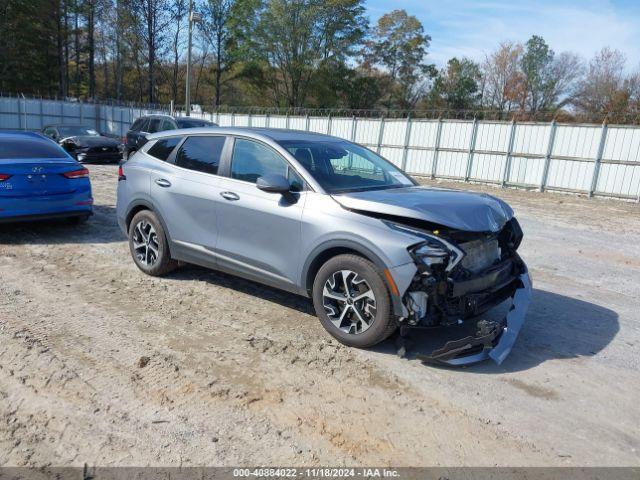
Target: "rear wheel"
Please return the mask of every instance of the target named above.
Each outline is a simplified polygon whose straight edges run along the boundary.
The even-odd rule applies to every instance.
[[[372,346],[388,338],[397,327],[391,312],[391,301],[386,284],[377,267],[368,260],[358,256],[346,254],[331,258],[319,270],[314,281],[313,290],[313,300],[316,313],[324,327],[329,333],[342,343],[349,346],[362,347]]]
[[[161,223],[153,212],[148,210],[143,210],[135,215],[130,223],[129,232],[129,243],[131,254],[136,264],[143,272],[153,276],[161,276],[175,269],[179,265],[176,261],[171,259],[166,236]]]

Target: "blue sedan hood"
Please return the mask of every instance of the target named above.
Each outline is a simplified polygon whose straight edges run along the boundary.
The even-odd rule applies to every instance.
[[[415,186],[414,187],[356,192],[333,195],[334,199],[345,208],[352,210],[422,220],[458,230],[480,232],[498,232],[513,216],[513,211],[510,206],[498,198],[485,194],[454,190],[439,189]]]

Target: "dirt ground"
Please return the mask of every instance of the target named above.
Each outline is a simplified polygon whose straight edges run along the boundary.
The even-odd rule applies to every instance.
[[[373,350],[350,350],[331,339],[314,316],[309,301],[243,280],[194,267],[183,268],[162,280],[144,276],[134,265],[115,218],[116,166],[91,166],[97,213],[85,226],[71,226],[64,223],[0,226],[0,465],[137,465],[188,466],[203,465],[584,466],[640,466],[640,208],[637,204],[455,184],[457,188],[482,189],[504,198],[514,207],[526,234],[521,253],[531,268],[535,291],[526,324],[510,357],[500,367],[488,362],[464,369],[437,368],[396,356],[393,339]]]

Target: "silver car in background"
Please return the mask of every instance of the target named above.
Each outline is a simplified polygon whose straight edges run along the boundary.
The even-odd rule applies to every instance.
[[[491,358],[500,364],[508,354],[523,323],[531,292],[529,272],[517,252],[523,233],[508,204],[488,195],[423,187],[387,160],[362,146],[334,137],[307,132],[271,129],[205,128],[163,132],[150,136],[147,144],[120,168],[117,201],[118,222],[128,238],[133,261],[148,275],[164,275],[184,262],[216,269],[312,298],[316,313],[325,329],[344,345],[369,348],[387,338],[398,328],[434,327],[455,330],[472,322],[476,334],[449,341],[423,359],[456,366]],[[508,301],[512,304],[503,320],[487,320],[479,314]]]

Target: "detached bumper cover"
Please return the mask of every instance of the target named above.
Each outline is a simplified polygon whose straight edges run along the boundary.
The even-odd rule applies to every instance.
[[[531,298],[532,286],[529,274],[526,270],[519,278],[521,285],[516,290],[512,297],[512,304],[501,326],[494,323],[485,322],[475,337],[467,337],[457,340],[449,341],[441,348],[433,351],[431,355],[418,355],[419,359],[426,362],[454,366],[473,364],[490,358],[500,365],[509,354],[523,325]]]

